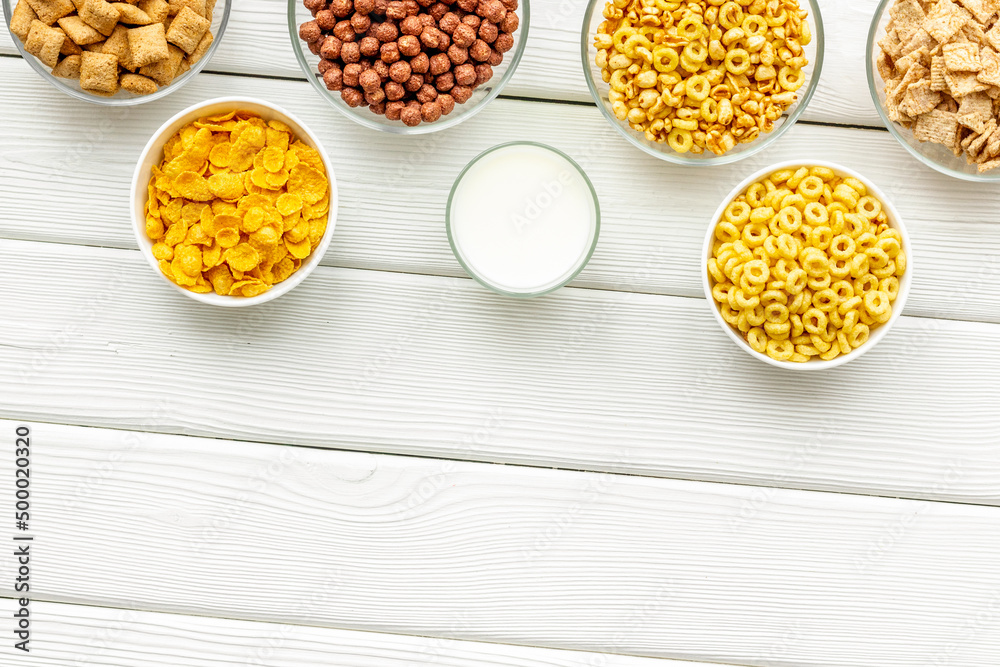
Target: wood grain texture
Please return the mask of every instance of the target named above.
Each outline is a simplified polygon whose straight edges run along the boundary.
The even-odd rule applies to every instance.
[[[841,124],[857,124],[882,127],[868,91],[864,67],[867,31],[878,2],[874,0],[820,0],[827,41],[826,59],[819,89],[804,117],[809,120]],[[533,0],[531,4],[532,17],[527,48],[518,70],[504,91],[505,95],[592,103],[584,77],[580,53],[580,34],[586,0]],[[301,79],[303,75],[294,56],[287,29],[285,0],[238,0],[234,5],[228,30],[207,69],[211,71],[285,77]],[[0,53],[17,53],[7,32],[0,30]]]
[[[575,667],[728,667],[717,663],[706,663],[465,641],[438,637],[422,637],[322,628],[281,623],[268,623],[58,603],[36,602],[32,604],[34,637],[30,656],[31,664],[46,667],[97,665],[104,667],[218,667],[222,665],[266,665],[270,667]],[[6,642],[0,646],[0,655],[15,660],[26,660]]]
[[[738,486],[387,456],[35,424],[33,430],[35,532],[40,536],[33,592],[41,599],[407,634],[739,664],[809,667],[907,667],[938,664],[993,667],[1000,648],[1000,561],[1000,509],[781,489],[761,498],[753,515],[743,510],[762,490]],[[10,457],[1,457],[0,478],[5,489],[13,478]]]
[[[904,318],[877,348],[854,363],[817,376],[772,368],[746,355],[717,327],[704,300],[573,289],[529,303],[502,298],[467,280],[321,267],[297,290],[266,306],[234,312],[204,306],[171,291],[136,252],[10,241],[0,246],[0,282],[8,291],[0,306],[0,374],[13,379],[0,386],[0,416],[409,454],[629,472],[675,477],[990,503],[1000,503],[1000,419],[995,378],[1000,366],[1000,325]],[[962,469],[959,478],[943,483],[950,467]]]
[[[10,94],[0,95],[0,113],[6,120],[0,131],[0,200],[0,237],[135,248],[127,203],[134,164],[150,135],[175,112],[226,89],[228,93],[264,97],[299,114],[327,147],[338,170],[341,204],[335,240],[324,261],[329,265],[456,276],[465,275],[451,253],[444,228],[444,210],[450,185],[463,166],[482,150],[503,141],[521,139],[547,142],[571,154],[589,172],[602,201],[603,233],[596,254],[576,284],[587,287],[689,296],[700,296],[700,253],[705,229],[719,202],[746,174],[769,163],[798,157],[831,160],[860,170],[881,185],[898,206],[911,231],[918,266],[908,312],[915,315],[1000,322],[1000,224],[995,223],[1000,191],[943,177],[913,160],[884,132],[799,125],[776,147],[741,164],[707,170],[671,166],[644,155],[613,135],[595,108],[501,100],[478,117],[447,133],[424,138],[398,137],[357,128],[308,92],[306,83],[204,75],[174,96],[136,109],[113,111],[62,99],[57,91],[46,89],[20,61],[0,58],[0,73]],[[40,103],[29,110],[22,101],[40,95]],[[39,194],[39,182],[47,184],[44,197]]]

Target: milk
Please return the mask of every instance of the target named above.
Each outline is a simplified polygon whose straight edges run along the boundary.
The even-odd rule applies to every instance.
[[[457,254],[469,270],[483,282],[500,291],[521,294],[535,294],[555,288],[571,279],[588,260],[598,233],[598,209],[593,192],[584,175],[567,159],[554,151],[537,145],[513,144],[489,152],[472,164],[456,186],[449,211],[450,234]]]

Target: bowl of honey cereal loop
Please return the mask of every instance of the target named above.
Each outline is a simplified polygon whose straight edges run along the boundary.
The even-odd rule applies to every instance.
[[[803,113],[816,90],[823,62],[824,38],[821,15],[816,0],[591,0],[586,10],[581,33],[581,53],[585,75],[592,97],[610,124],[632,144],[657,158],[678,164],[705,165],[730,163],[753,155],[777,140]]]

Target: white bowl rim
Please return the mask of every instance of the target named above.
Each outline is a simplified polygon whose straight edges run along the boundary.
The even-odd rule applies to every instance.
[[[776,367],[804,371],[817,371],[831,369],[859,358],[882,340],[901,315],[911,288],[913,271],[913,253],[909,235],[896,207],[883,191],[868,178],[852,169],[836,163],[820,160],[798,159],[784,161],[762,168],[747,177],[729,192],[712,218],[704,241],[700,268],[704,293],[715,319],[733,341],[746,352],[757,359]],[[846,355],[842,355],[832,360],[812,360],[801,363],[775,360],[765,354],[753,350],[736,330],[722,318],[721,311],[714,299],[706,263],[711,256],[715,228],[730,203],[753,183],[778,170],[802,166],[811,167],[825,167],[859,180],[879,199],[884,209],[888,212],[891,225],[900,233],[907,256],[907,267],[901,280],[899,293],[893,304],[893,313],[889,320],[872,331],[868,341]]]
[[[312,130],[295,115],[281,107],[262,99],[248,96],[217,97],[199,102],[178,112],[159,127],[150,138],[139,157],[133,175],[130,199],[130,212],[137,243],[141,252],[160,279],[178,291],[199,302],[224,307],[241,307],[263,304],[281,296],[300,284],[319,265],[331,242],[336,223],[338,202],[338,188],[330,158]],[[301,129],[304,136],[298,136],[299,139],[308,140],[319,153],[326,169],[330,188],[330,206],[326,231],[324,237],[305,263],[286,280],[271,287],[267,292],[253,297],[238,297],[211,293],[201,294],[185,289],[167,278],[162,272],[151,251],[152,244],[145,232],[145,218],[139,215],[139,192],[143,193],[142,199],[144,208],[150,174],[144,172],[143,165],[149,155],[155,148],[174,124],[206,108],[221,104],[232,104],[236,110],[239,104],[255,105],[269,109],[277,116],[284,116]]]

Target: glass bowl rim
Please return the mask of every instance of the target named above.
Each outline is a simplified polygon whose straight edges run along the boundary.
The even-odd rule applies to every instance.
[[[189,71],[167,86],[160,86],[158,90],[152,94],[129,97],[113,97],[107,98],[74,89],[55,76],[34,56],[27,52],[21,41],[12,31],[10,26],[13,0],[1,0],[5,19],[5,24],[12,40],[21,56],[33,70],[55,88],[70,97],[100,106],[113,107],[128,107],[141,105],[161,99],[185,86],[203,70],[211,59],[222,40],[227,28],[234,0],[222,0],[224,6],[219,26],[213,37],[213,42],[205,54]]]
[[[812,73],[806,91],[792,112],[780,126],[757,140],[747,149],[735,153],[731,151],[723,155],[703,158],[685,157],[672,151],[659,151],[641,141],[605,107],[604,99],[598,91],[592,73],[589,54],[591,36],[589,28],[593,14],[599,4],[608,0],[589,0],[584,13],[581,31],[581,58],[586,82],[592,98],[606,120],[632,145],[655,158],[674,164],[704,167],[732,164],[755,155],[774,143],[797,122],[808,106],[817,90],[823,68],[825,52],[825,35],[822,14],[817,0],[804,0],[809,6],[815,28],[812,41],[816,44],[816,58],[812,64]]]
[[[705,299],[715,319],[737,346],[755,358],[775,367],[807,372],[829,370],[856,360],[881,342],[901,317],[912,288],[914,267],[912,242],[906,224],[895,205],[880,186],[868,177],[854,169],[835,162],[809,159],[791,159],[774,163],[755,171],[742,180],[727,193],[709,222],[699,260],[702,285]],[[712,293],[712,286],[707,264],[711,257],[715,229],[729,204],[747,188],[755,182],[777,170],[803,166],[814,167],[825,167],[858,179],[877,197],[893,222],[892,226],[901,234],[908,264],[900,281],[900,290],[893,304],[893,312],[891,318],[874,330],[866,343],[846,354],[829,361],[816,359],[803,363],[776,360],[751,348],[734,327],[722,318],[721,310]]]
[[[538,297],[552,293],[576,279],[591,260],[598,244],[601,228],[601,213],[598,195],[588,175],[574,159],[562,151],[547,144],[525,140],[518,140],[498,144],[479,153],[465,165],[454,181],[448,196],[445,219],[447,236],[453,254],[467,274],[483,286],[501,295],[526,299]],[[594,206],[595,218],[593,240],[578,266],[563,280],[557,284],[542,290],[532,291],[510,291],[497,286],[488,281],[468,265],[459,250],[452,231],[452,206],[455,195],[461,182],[469,170],[482,159],[493,152],[514,146],[532,146],[552,152],[564,159],[579,173],[588,187]]]
[[[902,147],[920,162],[940,173],[964,181],[983,183],[995,183],[1000,182],[1000,169],[981,174],[959,171],[942,164],[921,152],[906,140],[896,123],[890,120],[879,97],[874,76],[874,52],[876,45],[876,35],[883,16],[893,0],[881,0],[874,13],[869,28],[865,57],[866,65],[866,75],[870,96],[877,112],[885,128]]]
[[[323,85],[315,67],[308,62],[305,55],[307,51],[298,33],[299,27],[296,17],[296,12],[303,0],[288,0],[287,9],[287,26],[294,54],[302,72],[315,90],[333,107],[343,115],[366,128],[398,135],[418,135],[435,133],[454,127],[477,114],[497,98],[513,76],[521,60],[526,48],[530,26],[530,0],[519,0],[519,39],[514,48],[505,55],[511,54],[507,68],[489,93],[473,106],[467,107],[458,115],[444,117],[432,123],[422,123],[413,127],[400,123],[391,124],[375,120],[376,115],[369,112],[369,117],[343,104]]]

